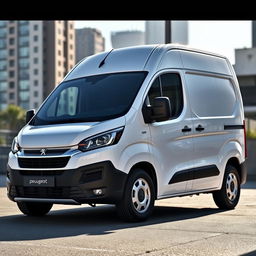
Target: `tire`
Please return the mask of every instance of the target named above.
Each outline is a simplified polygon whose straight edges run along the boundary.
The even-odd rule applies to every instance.
[[[17,202],[18,207],[23,214],[30,216],[42,216],[47,214],[51,209],[53,205],[54,204],[49,203],[45,203],[29,202]]]
[[[144,170],[140,169],[134,169],[130,176],[128,178],[125,188],[122,200],[116,205],[118,214],[120,218],[126,221],[133,222],[138,221],[142,221],[146,219],[150,216],[152,212],[154,207],[155,195],[155,188],[153,182],[151,178]]]
[[[239,201],[240,195],[240,178],[237,170],[234,166],[228,165],[227,165],[224,176],[221,190],[213,192],[213,198],[216,205],[221,209],[230,210],[235,208]]]

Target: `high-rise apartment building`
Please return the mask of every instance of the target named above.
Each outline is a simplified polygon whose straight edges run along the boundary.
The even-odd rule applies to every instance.
[[[78,62],[84,58],[91,55],[101,52],[105,50],[105,39],[102,35],[102,34],[98,29],[90,28],[80,28],[82,29],[77,29],[75,30],[76,38],[76,62]]]
[[[75,64],[75,44],[74,25],[72,21],[23,21],[0,21],[0,110],[4,109],[9,104],[16,104],[26,109],[37,108],[54,88],[63,78],[66,74]]]

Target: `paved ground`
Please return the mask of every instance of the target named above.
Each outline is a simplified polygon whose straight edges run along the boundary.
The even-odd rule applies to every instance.
[[[19,255],[25,256],[50,255],[58,256],[89,255],[145,255],[150,256],[161,255],[194,255],[198,256],[217,255],[233,256],[238,255],[249,256],[256,255],[256,183],[249,183],[243,188],[239,205],[234,211],[221,211],[216,208],[210,195],[206,195],[169,199],[157,201],[153,216],[146,222],[133,224],[120,221],[117,217],[113,206],[101,206],[94,208],[83,206],[54,206],[50,214],[44,217],[25,217],[18,210],[15,204],[7,199],[5,193],[4,178],[0,177],[0,184],[0,220],[0,256]]]

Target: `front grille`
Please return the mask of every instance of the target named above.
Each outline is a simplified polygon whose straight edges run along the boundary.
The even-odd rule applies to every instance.
[[[15,189],[16,195],[14,195],[18,197],[45,198],[71,198],[75,198],[83,196],[82,191],[81,191],[76,187],[26,187],[16,186]]]
[[[18,162],[20,167],[23,168],[42,168],[40,169],[47,168],[62,168],[66,166],[70,158],[70,156],[68,157],[59,157],[49,158],[45,157],[37,158],[18,158]]]

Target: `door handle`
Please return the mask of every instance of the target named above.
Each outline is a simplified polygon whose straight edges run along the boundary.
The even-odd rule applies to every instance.
[[[182,132],[191,132],[193,130],[186,125],[185,127],[184,125],[184,129],[183,127]]]
[[[195,130],[200,132],[201,131],[202,131],[206,128],[202,127],[203,126],[199,124],[195,129]]]

